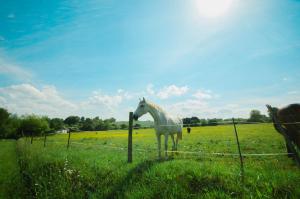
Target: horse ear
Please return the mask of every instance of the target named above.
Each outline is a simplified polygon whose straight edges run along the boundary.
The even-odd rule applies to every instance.
[[[146,101],[144,97],[143,98],[143,102],[145,102]]]

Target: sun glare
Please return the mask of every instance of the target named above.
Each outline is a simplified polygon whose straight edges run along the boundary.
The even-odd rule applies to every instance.
[[[233,0],[196,0],[197,4],[197,7],[200,15],[209,18],[213,18],[218,17],[224,15],[228,11],[232,4]]]

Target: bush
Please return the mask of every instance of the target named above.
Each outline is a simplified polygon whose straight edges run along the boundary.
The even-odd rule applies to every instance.
[[[34,136],[40,135],[44,132],[48,131],[50,129],[49,126],[48,121],[44,118],[39,117],[34,115],[29,115],[22,118],[21,126],[21,129],[25,135],[32,135],[30,134],[36,135]]]
[[[10,114],[6,109],[2,108],[0,108],[0,138],[7,138],[18,139],[16,138],[20,137],[20,132],[19,130],[20,126],[20,122],[19,118],[15,115]]]

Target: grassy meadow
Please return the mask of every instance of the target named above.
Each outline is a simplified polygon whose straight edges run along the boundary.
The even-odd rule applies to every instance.
[[[232,156],[212,155],[211,153],[219,152],[224,153],[238,153],[232,125],[209,127],[194,127],[189,135],[184,128],[183,139],[179,144],[178,151],[200,152],[188,154],[182,153],[175,154],[167,160],[157,160],[157,144],[154,129],[141,129],[133,131],[133,163],[127,164],[127,131],[118,130],[114,131],[72,133],[70,146],[67,150],[67,134],[58,134],[47,137],[46,147],[43,146],[43,138],[35,138],[31,146],[30,139],[23,138],[18,140],[14,149],[15,144],[4,141],[0,142],[2,148],[9,145],[11,150],[16,150],[19,164],[19,168],[16,167],[16,156],[12,155],[14,162],[13,166],[0,166],[16,174],[21,170],[22,196],[24,198],[79,198],[300,198],[300,172],[291,159],[284,156],[270,156],[256,157],[248,156],[244,158],[245,168],[245,176],[244,183],[241,182],[239,160],[238,156]],[[283,139],[273,128],[272,124],[258,124],[254,125],[237,125],[240,140],[242,153],[285,153],[286,151]],[[2,176],[0,180],[6,179],[14,174],[6,174],[9,176]],[[169,138],[169,149],[171,149],[171,142]]]
[[[20,194],[22,186],[21,185],[21,181],[19,168],[16,155],[16,141],[14,140],[0,140],[0,148],[1,146],[0,153],[0,198],[17,198],[21,196]]]

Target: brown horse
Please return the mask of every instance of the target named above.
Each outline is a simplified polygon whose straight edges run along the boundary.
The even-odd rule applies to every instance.
[[[300,149],[300,104],[291,104],[287,106],[278,110],[277,113],[277,118],[282,127],[284,128],[287,135],[292,142]],[[287,144],[287,149],[288,153],[291,153],[291,150],[289,146]]]

